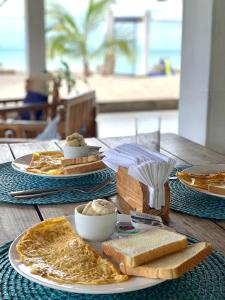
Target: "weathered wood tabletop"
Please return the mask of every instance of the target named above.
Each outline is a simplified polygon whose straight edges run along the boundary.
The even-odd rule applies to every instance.
[[[34,205],[17,205],[4,203],[0,203],[0,245],[13,239],[24,230],[39,221],[50,217],[73,214],[75,206],[80,204]],[[203,241],[210,241],[215,249],[225,254],[225,221],[218,221],[190,216],[182,213],[170,211],[170,226],[175,227],[178,231]],[[222,155],[174,134],[163,134],[161,138],[161,152],[177,160],[177,164],[195,164],[218,163],[225,163],[225,156]],[[35,151],[54,150],[59,150],[60,146],[60,141],[58,144],[53,142],[38,142],[34,143],[0,144],[0,163],[11,161],[16,158]],[[104,148],[113,147],[124,142],[130,142],[135,140],[131,137],[126,137],[122,138],[111,138],[101,139],[91,138],[87,139],[88,144],[93,145],[98,145]],[[146,139],[142,142],[147,143]]]

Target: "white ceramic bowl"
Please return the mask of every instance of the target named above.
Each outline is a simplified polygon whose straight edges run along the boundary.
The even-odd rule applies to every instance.
[[[90,216],[82,214],[81,212],[86,204],[82,204],[75,208],[75,222],[76,232],[83,238],[89,241],[102,241],[106,240],[114,233],[117,220],[117,213],[116,211],[113,213],[105,215],[94,216]]]
[[[89,151],[89,147],[87,146],[82,146],[78,147],[65,145],[62,148],[64,153],[64,157],[67,158],[73,158],[77,157],[88,156]]]

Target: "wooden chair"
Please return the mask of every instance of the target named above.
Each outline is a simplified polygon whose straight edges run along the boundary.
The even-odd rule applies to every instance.
[[[81,134],[85,137],[96,137],[97,133],[96,132],[96,100],[95,91],[89,91],[78,95],[72,98],[66,99],[61,99],[62,105],[59,109],[60,119],[59,128],[59,132],[62,137],[63,138],[75,132],[79,132]]]
[[[29,78],[26,82],[26,89],[27,91],[31,90],[35,92],[39,92],[49,95],[48,99],[48,103],[24,103],[24,99],[12,99],[0,100],[0,106],[1,104],[0,113],[0,137],[33,138],[40,132],[44,129],[50,119],[51,120],[56,115],[57,111],[57,107],[59,104],[59,96],[58,89],[54,80],[46,75],[41,76]],[[31,121],[30,120],[26,121],[20,119],[20,114],[24,112],[29,112]],[[36,121],[35,116],[38,111],[42,111],[41,120]]]
[[[61,99],[57,102],[62,104],[54,107],[57,111],[56,113],[60,116],[60,120],[58,126],[58,131],[62,138],[64,138],[70,134],[74,132],[80,132],[83,136],[88,137],[96,137],[96,114],[95,91],[88,91],[88,92],[77,95],[71,98],[65,99]],[[4,137],[19,138],[34,138],[38,134],[44,130],[50,121],[23,121],[17,121],[0,123],[0,137],[2,133]]]

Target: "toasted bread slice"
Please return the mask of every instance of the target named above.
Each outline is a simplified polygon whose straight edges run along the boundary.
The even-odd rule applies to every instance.
[[[213,176],[197,177],[191,177],[188,175],[182,172],[177,172],[176,176],[182,180],[182,181],[188,185],[199,188],[205,189],[207,190],[210,184],[211,185],[219,185],[223,183],[225,184],[225,178],[222,174]]]
[[[180,250],[187,246],[187,239],[185,236],[175,232],[155,228],[146,232],[137,234],[127,237],[103,242],[102,247],[103,251],[106,255],[114,257],[118,262],[123,262],[126,267],[135,267],[158,258],[163,256]]]
[[[185,177],[191,178],[204,179],[220,179],[225,177],[225,169],[223,164],[223,167],[222,167],[218,169],[211,169],[210,166],[208,170],[206,167],[208,166],[205,166],[205,168],[194,172],[188,171],[190,170],[177,171],[177,176],[178,176],[185,179]]]
[[[98,170],[106,168],[106,165],[101,161],[97,161],[95,162],[88,163],[84,164],[81,164],[66,166],[63,168],[63,174],[73,174],[84,173]]]
[[[123,273],[129,275],[141,276],[150,278],[167,279],[172,279],[180,277],[181,275],[197,265],[207,256],[211,253],[212,248],[209,243],[202,242],[200,243],[192,244],[183,249],[178,252],[164,256],[148,263],[137,267],[133,268],[127,266],[122,263],[120,264],[120,268]]]
[[[225,195],[225,183],[220,185],[209,184],[208,187],[208,191],[216,194]]]
[[[65,158],[62,159],[62,165],[65,166],[81,164],[84,164],[97,161],[101,160],[101,156],[99,155],[91,155],[83,157],[78,157],[69,159]]]

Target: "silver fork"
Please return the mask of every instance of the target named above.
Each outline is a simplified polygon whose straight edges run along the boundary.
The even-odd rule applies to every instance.
[[[19,200],[20,199],[27,199],[40,197],[44,196],[58,193],[60,190],[60,192],[67,191],[75,191],[84,193],[95,192],[103,188],[107,185],[113,182],[112,178],[110,178],[101,183],[91,187],[84,187],[80,188],[72,186],[61,188],[57,188],[53,190],[47,190],[49,191],[43,190],[45,191],[39,190],[40,192],[36,192],[37,190],[33,190],[34,192],[32,192],[32,190],[25,191],[11,192],[10,195]]]

